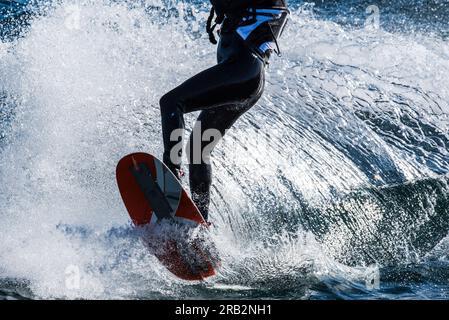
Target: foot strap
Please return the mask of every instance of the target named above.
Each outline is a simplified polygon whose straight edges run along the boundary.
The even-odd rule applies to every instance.
[[[148,167],[145,163],[140,163],[133,166],[130,169],[145,197],[148,202],[159,220],[164,219],[174,219],[171,215],[173,210],[167,200],[163,192],[157,183],[154,179]]]

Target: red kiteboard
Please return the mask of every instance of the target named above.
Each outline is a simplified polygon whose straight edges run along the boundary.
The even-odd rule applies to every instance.
[[[119,162],[116,169],[116,177],[121,196],[134,225],[144,230],[144,241],[152,252],[167,269],[175,275],[184,280],[202,280],[215,274],[215,268],[218,263],[217,255],[212,253],[211,242],[204,241],[204,237],[198,235],[205,235],[208,225],[195,205],[172,172],[158,159],[150,154],[142,153],[133,153],[122,158]],[[162,228],[163,223],[168,227]],[[191,235],[196,233],[196,237]]]

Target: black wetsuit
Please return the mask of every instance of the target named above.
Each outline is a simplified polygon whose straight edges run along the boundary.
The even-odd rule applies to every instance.
[[[256,104],[263,92],[265,79],[264,75],[265,63],[255,55],[251,51],[241,38],[235,32],[225,18],[221,30],[217,56],[218,64],[194,76],[166,94],[160,100],[164,149],[163,160],[176,175],[181,164],[170,159],[170,153],[173,147],[178,144],[179,140],[171,141],[170,136],[175,129],[184,129],[184,114],[201,110],[196,126],[201,122],[200,136],[208,129],[218,129],[222,136],[236,121],[239,117]],[[207,221],[210,198],[210,190],[212,179],[212,170],[208,159],[212,150],[207,148],[206,154],[200,157],[200,162],[194,162],[192,158],[193,152],[187,155],[189,159],[190,186],[192,198]],[[190,150],[193,150],[193,133],[189,140]],[[201,151],[211,142],[201,142]]]

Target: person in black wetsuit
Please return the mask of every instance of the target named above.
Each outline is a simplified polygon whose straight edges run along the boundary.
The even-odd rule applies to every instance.
[[[209,129],[215,129],[223,136],[226,130],[230,128],[242,114],[249,110],[260,98],[264,89],[264,77],[265,67],[272,51],[279,53],[277,41],[285,25],[289,13],[284,0],[211,0],[212,8],[207,27],[211,43],[216,43],[213,32],[216,25],[221,23],[220,38],[217,53],[218,64],[194,76],[164,95],[160,100],[164,149],[163,161],[179,179],[181,174],[180,170],[182,149],[176,150],[176,146],[182,145],[182,135],[171,136],[178,129],[184,129],[184,114],[201,110],[189,141],[188,149],[190,190],[193,199],[206,221],[208,216],[212,178],[212,169],[209,161],[212,148],[208,147],[211,141],[202,141],[203,133]],[[218,142],[219,137],[215,136],[212,147]],[[210,25],[216,14],[214,27]],[[201,148],[194,148],[197,143]],[[199,141],[195,141],[195,137],[199,137]],[[194,134],[198,127],[199,133]]]

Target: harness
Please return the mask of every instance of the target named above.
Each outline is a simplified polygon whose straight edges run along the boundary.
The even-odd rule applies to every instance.
[[[267,63],[271,52],[275,52],[278,56],[281,54],[278,41],[285,27],[290,12],[286,6],[284,0],[254,0],[253,3],[244,8],[217,13],[215,6],[212,6],[206,27],[210,42],[216,44],[217,42],[214,34],[214,30],[218,24],[222,24],[225,19],[231,25],[233,30],[239,35],[254,54]]]

